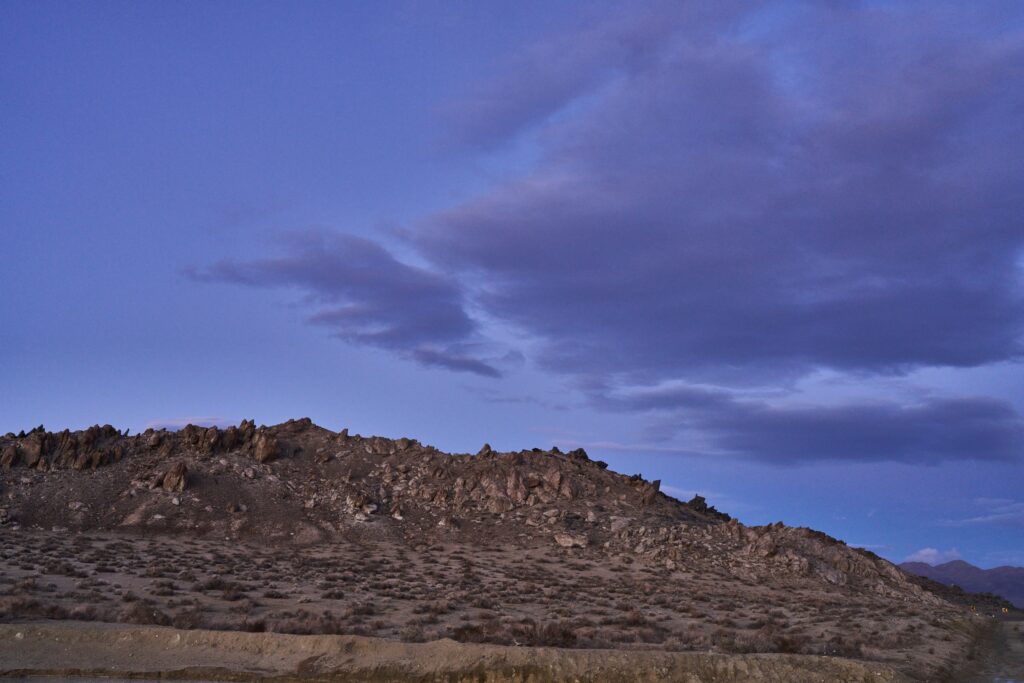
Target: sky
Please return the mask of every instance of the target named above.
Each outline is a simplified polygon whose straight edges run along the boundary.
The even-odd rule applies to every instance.
[[[305,416],[330,429],[417,439],[451,452],[580,446],[618,471],[661,480],[663,490],[684,500],[697,493],[746,523],[810,526],[896,561],[965,559],[984,567],[1024,563],[1024,10],[1020,2],[533,2],[61,2],[6,0],[0,14],[0,432],[109,423],[121,428],[280,421]]]

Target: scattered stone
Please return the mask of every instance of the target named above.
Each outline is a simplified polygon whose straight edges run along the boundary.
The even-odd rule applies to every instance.
[[[577,547],[582,548],[587,546],[587,541],[585,537],[562,532],[556,532],[553,537],[555,541],[559,546],[568,548]]]

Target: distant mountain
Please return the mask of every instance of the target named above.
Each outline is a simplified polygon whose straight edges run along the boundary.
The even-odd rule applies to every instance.
[[[946,585],[956,585],[969,592],[985,592],[995,594],[1012,602],[1016,607],[1024,608],[1024,567],[1002,566],[987,570],[982,569],[961,560],[955,560],[950,562],[934,566],[919,562],[905,562],[898,566],[910,573],[925,577]]]

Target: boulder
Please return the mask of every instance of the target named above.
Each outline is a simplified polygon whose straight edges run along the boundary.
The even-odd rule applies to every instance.
[[[586,462],[590,460],[588,455],[583,448],[578,448],[568,452],[566,455],[568,458]]]
[[[38,432],[33,432],[22,441],[20,448],[23,459],[27,467],[31,468],[37,466],[42,457],[43,435]]]
[[[4,468],[10,468],[17,464],[18,460],[18,451],[17,446],[13,444],[8,444],[3,450],[2,454],[0,454],[0,465]]]
[[[279,453],[279,446],[276,437],[265,432],[261,432],[255,437],[254,446],[254,457],[257,462],[262,463],[268,462],[275,459]]]
[[[201,452],[208,454],[217,453],[221,435],[217,427],[209,427],[200,437],[200,441],[199,445]]]
[[[582,548],[587,546],[587,540],[585,537],[562,532],[556,532],[553,537],[555,541],[559,546],[568,548],[577,547]]]
[[[650,505],[655,501],[660,488],[660,480],[655,480],[645,487],[641,496],[641,503],[644,505]]]
[[[695,495],[687,504],[692,509],[705,515],[719,519],[723,521],[728,521],[732,518],[728,514],[720,512],[712,506],[707,505],[706,500],[703,496]]]
[[[161,482],[162,489],[168,492],[182,492],[186,488],[187,482],[187,468],[184,462],[178,462],[164,473]]]
[[[147,448],[155,450],[161,446],[163,440],[164,432],[162,431],[154,431],[148,430],[145,434],[145,444]]]

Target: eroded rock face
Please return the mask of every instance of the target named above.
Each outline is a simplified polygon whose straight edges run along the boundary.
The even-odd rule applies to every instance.
[[[17,446],[13,444],[9,444],[2,450],[2,454],[0,454],[0,467],[6,468],[8,469],[17,464],[18,460],[18,450]]]
[[[188,470],[184,462],[179,462],[166,471],[161,480],[161,486],[165,492],[183,492],[187,485],[187,477]]]
[[[265,463],[273,460],[278,457],[279,447],[277,440],[273,435],[263,432],[255,436],[253,456],[258,463]]]

